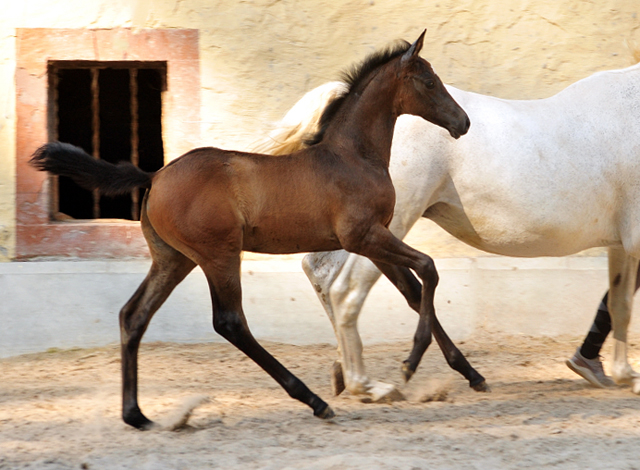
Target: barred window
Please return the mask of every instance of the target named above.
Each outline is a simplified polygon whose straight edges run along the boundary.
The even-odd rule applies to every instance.
[[[51,61],[48,65],[49,89],[49,135],[51,139],[77,145],[95,157],[112,163],[127,160],[146,171],[156,171],[164,165],[162,134],[162,94],[166,87],[166,62],[131,62]],[[72,219],[120,219],[139,220],[140,206],[143,190],[135,190],[129,195],[114,198],[101,196],[98,190],[92,192],[82,189],[67,177],[54,177],[51,186],[50,213],[55,220]]]

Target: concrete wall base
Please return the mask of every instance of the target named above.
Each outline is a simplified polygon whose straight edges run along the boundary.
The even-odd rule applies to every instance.
[[[607,289],[607,262],[605,257],[580,257],[520,259],[501,257],[436,259],[441,279],[436,295],[436,306],[439,317],[452,338],[459,340],[470,338],[477,332],[553,336],[586,334],[601,297]],[[56,348],[91,347],[119,342],[118,312],[143,279],[149,266],[149,261],[49,261],[0,263],[0,290],[4,298],[0,306],[0,355],[4,357]],[[313,289],[300,268],[300,259],[245,261],[243,265],[244,308],[254,335],[260,339],[298,344],[335,343],[333,332]],[[154,318],[145,336],[145,341],[205,342],[225,341],[213,331],[208,290],[202,271],[195,270],[176,290]],[[364,344],[403,340],[410,346],[417,318],[388,281],[382,278],[372,291],[359,322]]]

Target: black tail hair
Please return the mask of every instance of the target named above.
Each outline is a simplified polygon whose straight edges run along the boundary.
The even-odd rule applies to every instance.
[[[154,173],[148,173],[138,168],[129,162],[121,162],[114,164],[93,157],[80,148],[70,144],[58,142],[51,142],[40,147],[32,156],[29,163],[41,171],[47,171],[53,174],[69,177],[83,188],[88,190],[99,189],[102,195],[114,196],[128,193],[139,187],[150,188]]]

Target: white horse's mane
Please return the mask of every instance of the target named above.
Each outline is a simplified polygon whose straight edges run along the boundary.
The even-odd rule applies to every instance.
[[[348,88],[345,83],[335,81],[323,84],[307,93],[292,107],[266,138],[252,146],[251,151],[258,153],[277,155],[283,155],[292,153],[303,148],[306,137],[312,135],[317,131],[320,118],[327,103],[347,92]]]

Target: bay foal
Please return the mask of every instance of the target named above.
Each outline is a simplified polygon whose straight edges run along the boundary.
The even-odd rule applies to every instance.
[[[321,121],[321,128],[309,148],[293,154],[276,157],[210,148],[194,149],[153,174],[126,164],[114,165],[94,159],[77,147],[55,142],[42,146],[31,160],[38,169],[73,178],[80,186],[112,194],[127,193],[137,187],[148,187],[141,209],[141,226],[152,256],[152,265],[145,280],[120,312],[122,366],[123,420],[141,430],[155,426],[139,409],[137,394],[137,357],[140,341],[152,317],[173,290],[197,264],[202,268],[211,290],[214,329],[251,358],[295,398],[311,407],[316,417],[331,418],[334,414],[330,407],[258,344],[250,332],[242,309],[240,273],[241,251],[279,254],[343,249],[368,257],[406,294],[408,285],[417,282],[409,269],[413,270],[422,280],[421,299],[408,299],[419,304],[420,325],[409,361],[413,368],[431,340],[431,325],[435,316],[433,297],[438,278],[432,259],[406,245],[387,230],[394,210],[395,194],[388,171],[392,137],[397,116],[405,113],[419,116],[446,129],[454,139],[468,132],[469,118],[452,98],[427,61],[419,57],[424,38],[424,32],[412,46],[404,41],[372,55],[346,75],[349,93],[330,104]],[[480,377],[465,361],[467,368]]]

